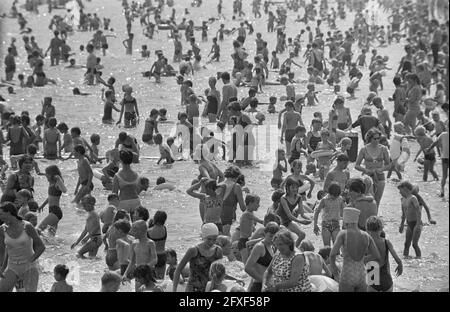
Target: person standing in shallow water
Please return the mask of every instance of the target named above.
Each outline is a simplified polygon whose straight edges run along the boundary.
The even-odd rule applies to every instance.
[[[122,169],[114,176],[112,193],[118,194],[120,201],[118,208],[126,211],[132,215],[133,213],[141,204],[139,197],[139,176],[131,167],[133,156],[132,152],[128,151],[122,150],[119,155],[122,165]]]
[[[116,125],[120,125],[121,121],[124,116],[124,128],[135,128],[139,121],[139,112],[136,99],[132,95],[133,90],[132,87],[127,85],[123,87],[124,97],[121,103],[121,110],[119,119]]]
[[[36,292],[38,286],[39,272],[36,260],[40,257],[45,250],[45,246],[33,226],[17,215],[17,209],[13,203],[5,202],[0,207],[0,221],[5,223],[0,228],[0,263],[4,263],[7,257],[6,269],[0,268],[0,292],[12,292],[15,286],[17,291],[21,290],[27,292]]]

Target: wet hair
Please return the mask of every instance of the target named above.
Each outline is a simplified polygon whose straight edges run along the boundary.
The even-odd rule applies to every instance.
[[[295,241],[290,231],[286,229],[282,229],[275,234],[273,241],[279,240],[283,243],[287,245],[291,251],[294,251],[295,243]]]
[[[121,209],[117,211],[114,217],[114,222],[115,222],[122,219],[127,218],[129,221],[130,217],[127,211]]]
[[[326,192],[322,190],[319,190],[316,196],[317,196],[317,200],[320,200],[326,196]]]
[[[375,232],[382,231],[383,229],[383,223],[381,219],[377,216],[371,216],[367,219],[366,224],[366,230],[371,232]]]
[[[122,163],[126,165],[128,165],[132,164],[133,160],[133,153],[130,151],[125,150],[121,150],[119,153],[119,157]]]
[[[219,280],[219,281],[224,279],[226,274],[226,270],[225,266],[221,263],[216,261],[211,264],[209,272],[209,274],[210,278],[213,284],[216,279],[216,281]]]
[[[166,255],[169,255],[176,260],[177,260],[177,254],[175,250],[170,248],[165,250]]]
[[[0,208],[3,212],[8,213],[9,213],[18,220],[21,221],[22,221],[22,219],[19,215],[18,217],[18,208],[11,202],[3,202],[0,206]]]
[[[91,135],[90,138],[91,143],[95,145],[98,144],[100,144],[100,137],[99,135],[94,133],[94,134]]]
[[[227,178],[237,179],[241,174],[241,171],[239,167],[232,165],[233,166],[229,166],[224,172],[224,177]]]
[[[158,133],[159,134],[155,134],[153,138],[155,143],[155,144],[160,145],[158,144],[162,144],[163,140],[162,135]]]
[[[362,179],[360,178],[355,178],[354,180],[353,178],[349,184],[349,191],[351,191],[355,192],[359,194],[365,194],[366,190],[366,185]]]
[[[425,127],[421,126],[417,126],[414,130],[415,137],[416,136],[424,136],[426,135],[426,131]]]
[[[28,155],[25,155],[21,157],[18,161],[19,168],[23,168],[22,167],[25,162],[33,163],[33,159],[32,157]]]
[[[276,234],[280,229],[279,224],[278,224],[275,222],[269,222],[265,225],[264,232],[265,234],[269,233],[272,234]]]
[[[219,235],[216,240],[216,245],[220,246],[222,249],[226,247],[227,246],[231,246],[231,238],[227,236],[223,235]]]
[[[71,128],[70,132],[75,134],[79,136],[80,134],[81,136],[81,131],[79,127],[74,127],[72,128]]]
[[[286,195],[289,195],[289,190],[292,185],[300,187],[301,186],[300,181],[298,181],[291,177],[289,177],[286,179],[285,186]]]
[[[270,212],[265,215],[263,220],[263,224],[266,225],[270,222],[274,222],[279,225],[281,224],[281,218],[276,214]]]
[[[61,132],[65,132],[69,130],[69,129],[66,123],[62,122],[58,124],[56,128]]]
[[[251,194],[247,194],[245,198],[245,204],[248,205],[252,203],[256,202],[260,200],[260,197],[257,195]]]
[[[156,281],[154,270],[147,264],[143,264],[136,267],[134,271],[134,275],[135,279],[143,279],[144,281],[144,285],[149,285],[147,284],[151,282],[155,283]]]
[[[45,174],[51,177],[51,179],[55,179],[56,176],[58,176],[62,178],[62,174],[60,170],[57,165],[49,165],[45,170]]]
[[[153,223],[156,225],[164,225],[167,219],[167,213],[165,211],[159,210],[155,213],[155,214],[153,218]]]
[[[158,177],[156,181],[156,185],[160,185],[161,184],[166,183],[166,181],[164,177]]]
[[[107,196],[107,201],[109,202],[115,200],[119,200],[119,196],[115,193],[112,193]]]
[[[412,191],[414,187],[409,181],[404,181],[400,183],[397,188],[399,189],[404,188],[410,191]]]
[[[32,194],[29,190],[25,189],[22,189],[17,192],[17,195],[19,195],[24,198],[28,201],[32,199]]]
[[[224,80],[228,81],[232,78],[230,78],[230,74],[227,72],[223,72],[221,75],[221,79]]]
[[[54,267],[54,273],[60,275],[63,279],[67,279],[66,278],[69,273],[69,269],[66,265],[62,264],[59,264]]]
[[[330,246],[326,246],[322,248],[321,248],[318,253],[323,259],[324,261],[328,260],[330,254],[332,249]]]
[[[209,180],[206,180],[204,184],[205,188],[206,189],[210,189],[214,191],[216,191],[217,187],[217,185],[216,181],[212,179],[207,179]]]
[[[271,198],[272,202],[277,203],[275,202],[279,202],[281,198],[285,195],[284,191],[280,190],[275,190],[272,194]]]
[[[365,138],[366,142],[370,142],[375,135],[379,135],[381,137],[382,134],[380,130],[379,129],[374,127],[374,128],[369,129],[365,136]]]
[[[122,280],[122,277],[117,273],[113,271],[108,271],[105,271],[101,278],[101,282],[102,286],[104,286],[111,283],[115,283],[120,284]]]
[[[340,185],[336,182],[332,182],[329,186],[327,191],[331,196],[338,197],[341,193],[341,189]]]
[[[30,119],[28,115],[22,115],[21,117],[21,121],[23,126],[29,126],[30,124]]]
[[[134,212],[135,215],[139,216],[141,220],[146,221],[148,221],[150,216],[149,217],[149,212],[147,208],[140,206],[139,207],[138,206]]]
[[[299,246],[301,251],[303,252],[307,251],[314,252],[315,248],[313,244],[310,240],[303,240]]]

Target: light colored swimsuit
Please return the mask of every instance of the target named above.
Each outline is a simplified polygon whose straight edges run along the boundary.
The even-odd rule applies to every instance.
[[[355,261],[351,256],[348,251],[347,241],[348,241],[347,233],[345,233],[345,243],[343,249],[343,262],[342,271],[340,276],[339,287],[340,291],[352,289],[357,290],[355,289],[366,291],[367,287],[366,280],[366,271],[364,261],[364,255],[359,261]],[[369,244],[369,236],[365,232],[361,232],[367,239],[367,247]]]
[[[292,269],[292,261],[298,254],[297,252],[292,256],[288,258],[284,257],[278,251],[273,258],[272,270],[274,274],[273,277],[275,284],[278,284],[290,280]],[[282,292],[311,292],[311,285],[308,278],[309,270],[309,266],[305,256],[301,254],[305,259],[305,264],[298,282],[294,287],[286,289],[280,290]]]

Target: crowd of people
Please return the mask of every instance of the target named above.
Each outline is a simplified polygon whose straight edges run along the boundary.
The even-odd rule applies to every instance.
[[[52,97],[43,98],[41,115],[31,116],[28,111],[14,112],[5,104],[1,104],[2,124],[0,158],[2,188],[0,218],[0,291],[37,291],[39,278],[37,261],[45,251],[44,236],[57,234],[64,209],[60,203],[61,195],[68,192],[61,169],[53,164],[40,171],[36,158],[41,155],[48,160],[76,160],[78,177],[72,202],[87,213],[85,228],[71,246],[79,259],[96,256],[104,244],[106,271],[101,279],[101,291],[118,291],[122,282],[134,280],[135,290],[156,292],[184,290],[195,292],[309,292],[313,291],[388,292],[394,289],[389,259],[391,255],[397,264],[395,276],[403,274],[402,260],[384,230],[380,210],[387,179],[395,172],[401,208],[399,233],[405,233],[403,257],[410,258],[411,243],[418,260],[422,255],[419,245],[424,207],[430,224],[435,224],[428,206],[417,185],[404,179],[403,172],[408,161],[419,161],[423,167],[423,180],[427,182],[429,173],[441,186],[438,196],[445,197],[449,165],[448,112],[448,1],[398,1],[380,0],[374,5],[389,16],[389,25],[379,25],[366,0],[313,1],[291,0],[279,5],[252,0],[252,12],[243,12],[243,0],[234,0],[232,22],[240,26],[229,29],[224,25],[223,0],[218,0],[216,15],[198,26],[186,18],[177,24],[173,0],[140,3],[122,0],[127,36],[123,43],[126,55],[134,54],[132,27],[140,27],[150,41],[157,30],[167,30],[174,43],[174,58],[165,57],[163,50],[155,50],[156,62],[142,75],[160,84],[165,77],[175,77],[180,87],[180,102],[174,137],[159,131],[158,125],[168,122],[167,108],[152,108],[142,135],[142,144],[157,145],[160,156],[157,162],[170,169],[177,160],[187,160],[198,165],[198,171],[186,193],[199,201],[202,241],[188,248],[181,259],[165,244],[169,233],[165,224],[170,215],[159,209],[152,217],[138,195],[149,188],[149,180],[133,168],[142,158],[139,139],[123,130],[104,157],[99,153],[101,136],[94,133],[86,141],[78,124],[69,129],[62,111],[56,111]],[[123,98],[118,102],[114,77],[104,78],[98,51],[104,56],[108,54],[111,19],[86,12],[81,1],[78,31],[93,32],[93,38],[79,49],[87,51],[86,66],[77,65],[70,44],[71,30],[64,29],[60,17],[53,18],[50,27],[54,32],[47,50],[41,49],[26,27],[27,21],[15,2],[10,13],[1,18],[16,18],[23,35],[25,58],[12,39],[4,60],[5,79],[0,83],[11,95],[22,88],[34,88],[58,82],[45,75],[44,66],[64,66],[65,70],[85,68],[85,85],[101,86],[104,109],[102,121],[105,125],[123,125],[126,130],[136,128],[142,116],[131,85],[122,84]],[[277,114],[282,148],[278,148],[271,182],[273,203],[261,219],[255,213],[260,207],[260,196],[248,189],[243,168],[254,168],[255,131],[271,114]],[[207,66],[212,68],[216,62],[230,62],[229,70],[208,79],[205,95],[195,94],[192,77]],[[396,43],[403,43],[405,52],[392,82],[383,80],[388,70],[389,56],[380,55],[378,49]],[[316,111],[310,126],[303,123],[302,110],[319,105],[316,88],[327,84],[334,99],[330,108]],[[71,292],[74,288],[65,281],[70,271],[64,262],[54,268],[53,292]],[[262,33],[256,33],[246,16],[253,16],[258,24],[267,15],[267,37],[275,32],[277,40],[272,53]],[[249,284],[227,273],[223,258],[243,263],[245,272],[251,279]],[[36,202],[33,172],[48,179],[48,198],[41,204]],[[270,97],[270,103],[262,103],[258,99],[266,86],[283,86],[287,94],[279,98]],[[98,212],[99,201],[91,193],[99,184],[109,192],[106,208]],[[295,34],[286,34],[287,14],[299,14],[296,21],[302,30]],[[220,53],[225,36],[234,36],[233,53],[230,59]],[[345,102],[354,104],[355,94],[365,97],[359,116],[353,116]],[[315,247],[303,230],[310,225],[316,235],[321,235],[323,244]],[[160,176],[154,189],[172,191],[178,186]],[[17,58],[26,60],[33,73],[27,77],[17,71]],[[383,98],[378,92],[391,83],[396,89],[391,98]],[[202,59],[200,44],[206,45],[211,34],[213,38],[210,54]],[[339,29],[339,21],[354,15],[353,28]],[[294,65],[307,74],[308,80],[295,79]],[[215,130],[199,126],[199,117],[217,125]],[[147,60],[151,56],[147,46],[143,44],[140,57]],[[238,89],[248,88],[248,97],[238,101]],[[203,6],[202,1],[194,1],[184,14]],[[172,279],[172,289],[166,289],[160,284],[163,279]],[[379,268],[378,283],[371,282],[374,266]],[[230,145],[217,134],[232,132]],[[48,204],[48,214],[38,225],[38,216]],[[255,39],[256,51],[252,59],[248,47]],[[108,163],[101,171],[92,167],[104,160]],[[369,81],[369,90],[362,90],[359,85],[362,80]],[[171,19],[162,20],[162,12],[172,10]],[[411,155],[411,144],[419,144],[417,155]],[[3,145],[9,152],[9,162],[3,158]],[[438,158],[442,164],[442,173],[435,172]],[[189,50],[183,53],[182,31]],[[304,94],[296,90],[301,83],[308,89]],[[216,33],[211,32],[210,25],[221,23]],[[284,102],[284,109],[276,112],[277,101]],[[88,95],[75,88],[72,93],[77,96]],[[360,127],[361,139],[350,131]],[[228,161],[227,168],[222,171],[218,163]],[[318,198],[316,204],[309,204],[314,192]],[[195,37],[196,30],[201,31],[201,44]],[[178,71],[168,63],[179,63]],[[266,113],[261,110],[262,104],[268,104]],[[223,84],[221,91],[216,85],[220,80]],[[235,281],[232,288],[225,280]],[[354,171],[347,168],[353,161]],[[364,143],[358,152],[358,141]],[[113,111],[119,114],[116,122]]]

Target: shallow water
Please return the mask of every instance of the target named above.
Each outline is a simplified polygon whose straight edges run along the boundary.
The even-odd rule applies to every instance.
[[[148,70],[155,58],[153,51],[163,49],[171,63],[173,45],[165,30],[155,34],[153,42],[143,36],[137,20],[132,27],[135,34],[133,57],[127,56],[120,42],[126,38],[124,17],[120,15],[121,1],[98,0],[85,3],[87,12],[96,12],[101,16],[111,17],[117,39],[108,38],[110,49],[102,61],[105,67],[103,77],[116,76],[117,98],[121,97],[121,85],[130,84],[137,99],[141,115],[146,117],[153,108],[166,108],[173,120],[180,109],[179,88],[174,78],[163,78],[159,85],[142,77],[141,72]],[[82,85],[84,70],[66,70],[63,65],[51,69],[46,59],[46,72],[49,77],[57,79],[59,85],[30,89],[17,89],[17,95],[8,96],[8,103],[17,112],[28,110],[33,117],[40,112],[42,99],[46,96],[53,96],[58,121],[65,121],[69,127],[78,126],[82,129],[82,134],[87,140],[93,132],[101,135],[101,154],[111,147],[122,128],[115,126],[106,126],[101,124],[103,109],[100,86],[91,87]],[[79,279],[68,279],[74,286],[74,291],[97,291],[100,286],[100,277],[105,267],[103,247],[99,249],[98,259],[78,260],[70,247],[82,230],[86,214],[77,210],[70,203],[77,178],[75,161],[57,161],[37,160],[42,171],[49,164],[57,164],[60,168],[69,191],[61,200],[64,217],[61,221],[56,238],[47,239],[47,248],[40,260],[42,268],[40,290],[48,291],[53,283],[53,266],[59,263],[67,263],[73,271],[80,270]],[[181,192],[157,192],[149,191],[141,197],[143,205],[151,210],[151,216],[157,209],[168,212],[168,234],[167,247],[175,249],[180,260],[187,248],[200,241],[199,232],[201,223],[198,212],[198,201],[191,198],[184,192],[198,173],[196,165],[191,162],[177,162],[171,170],[157,166],[154,160],[142,159],[140,164],[134,167],[141,174],[150,178],[152,185],[159,175],[176,182]],[[424,256],[422,260],[404,260],[404,275],[394,279],[397,291],[425,290],[429,291],[448,290],[449,279],[448,252],[448,203],[435,197],[439,184],[435,182],[420,183],[421,193],[428,202],[437,225],[425,227],[420,242]],[[244,169],[247,185],[252,191],[261,196],[261,207],[257,214],[261,218],[270,204],[271,191],[269,184],[271,173],[264,164],[271,164],[278,144],[278,132],[269,134],[270,148],[259,151],[260,169]],[[394,182],[389,182],[379,211],[386,222],[385,230],[389,239],[393,242],[398,254],[402,254],[404,236],[398,233],[400,218],[399,195]],[[195,92],[202,95],[207,85],[207,79],[220,71],[231,70],[232,37],[228,37],[221,45],[222,62],[209,65],[192,78]],[[45,6],[41,6],[39,16],[27,13],[25,15],[41,48],[46,49],[51,33],[48,29],[49,19]],[[5,19],[3,30],[7,35],[2,43],[2,50],[6,48],[11,36],[18,38],[17,45],[19,49],[18,72],[30,73],[24,57],[25,53],[16,21]],[[216,1],[205,1],[201,9],[191,8],[189,0],[176,1],[177,20],[181,20],[182,8],[188,7],[197,25],[216,13]],[[313,112],[321,111],[326,119],[333,100],[332,95],[319,86],[319,106],[304,108],[303,119],[306,125],[310,124]],[[368,69],[363,69],[364,77],[356,94],[359,99],[345,103],[351,110],[353,118],[357,117],[368,92]],[[78,48],[80,44],[86,45],[92,33],[75,32],[67,41],[76,53],[77,64],[85,64],[86,54],[80,54]],[[387,48],[379,48],[380,54],[390,56],[389,66],[396,68],[403,52],[401,43]],[[261,102],[268,102],[268,98],[273,95],[279,97],[286,94],[282,86],[264,87],[264,94],[258,96]],[[264,17],[255,27],[255,33],[261,30],[264,39],[268,40],[270,50],[275,47],[276,33],[267,34]],[[45,200],[47,189],[46,177],[36,177],[36,198],[39,203]],[[98,201],[97,210],[103,209],[108,194],[96,179],[94,194]],[[294,23],[296,16],[290,12],[287,28],[288,37],[296,35],[305,25]],[[421,174],[411,160],[406,169],[405,176],[415,182],[421,180]],[[392,80],[394,73],[390,70],[385,78],[385,90],[379,93],[386,100],[393,92]],[[220,22],[210,25],[209,42],[200,44],[204,56],[209,53],[212,38]],[[140,60],[139,49],[142,44],[147,44],[152,53],[150,61]],[[310,226],[304,228],[308,239],[312,240],[317,249],[322,245],[320,237],[315,237]],[[158,155],[158,148],[142,145],[141,155],[154,157]],[[242,278],[246,277],[240,264],[227,267],[230,273]],[[255,51],[254,36],[247,38],[246,48],[252,56]],[[75,87],[92,95],[84,97],[73,97],[71,91]],[[139,126],[130,132],[140,140],[144,122],[143,117]],[[340,29],[351,27],[351,17],[344,21],[337,21]],[[277,125],[277,116],[267,114],[265,123]],[[305,78],[305,65],[302,70],[294,69],[297,79]],[[231,16],[231,2],[224,2],[225,16]],[[161,133],[168,134],[173,125],[159,125]],[[296,93],[305,92],[307,84],[296,84]],[[225,21],[227,28],[238,27],[238,21]],[[248,88],[241,88],[239,98],[246,96]],[[134,288],[129,284],[122,287],[122,291],[129,291]],[[246,12],[251,12],[249,0],[244,4]],[[392,113],[393,102],[384,102]],[[417,150],[417,145],[411,142],[413,155]],[[13,0],[1,1],[8,8]],[[386,16],[379,14],[380,23],[384,23]],[[395,262],[391,259],[391,270],[394,275]],[[343,90],[348,80],[346,76],[341,84]],[[163,13],[163,18],[171,14],[167,8]],[[266,142],[266,136],[260,136],[258,142]],[[184,50],[189,47],[183,38],[182,42]],[[283,104],[278,101],[277,110],[281,109]],[[219,163],[220,168],[226,168],[226,163]],[[287,55],[278,56],[282,62]],[[262,112],[266,110],[265,106],[261,106]],[[221,82],[217,86],[221,91]],[[58,14],[65,14],[59,9]],[[196,37],[201,39],[198,31]],[[441,170],[438,164],[437,173]]]

